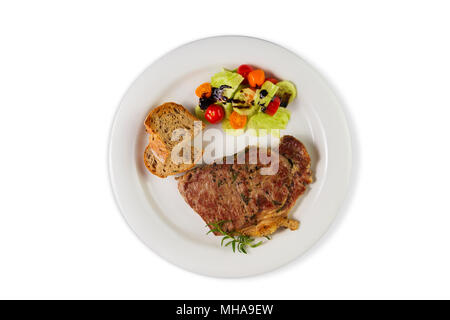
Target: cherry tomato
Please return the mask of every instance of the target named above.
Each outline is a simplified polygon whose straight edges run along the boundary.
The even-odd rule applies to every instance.
[[[268,105],[265,111],[265,113],[270,114],[268,115],[273,116],[277,111],[279,107],[281,102],[280,98],[276,96]]]
[[[274,78],[269,78],[265,80],[268,81],[269,81],[273,83],[274,84],[278,83],[278,80]]]
[[[258,70],[254,70],[249,73],[247,78],[249,83],[251,87],[261,86],[265,81],[265,74],[263,70],[259,69]]]
[[[253,72],[253,68],[250,66],[245,64],[238,66],[237,73],[238,73],[243,77],[244,77],[246,80],[248,75],[252,70]]]
[[[246,115],[242,115],[235,111],[233,111],[229,118],[230,124],[233,129],[241,129],[245,127],[247,121],[247,117]]]
[[[212,124],[214,124],[220,122],[224,117],[225,112],[222,106],[216,104],[212,104],[207,108],[205,112],[205,116],[206,120]]]
[[[204,97],[208,98],[211,96],[212,90],[210,83],[203,83],[195,90],[195,94],[200,98]]]

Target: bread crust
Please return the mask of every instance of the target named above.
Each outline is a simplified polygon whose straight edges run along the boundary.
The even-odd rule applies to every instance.
[[[150,145],[147,145],[146,149],[145,150],[143,155],[144,157],[144,163],[147,169],[153,174],[161,178],[166,178],[167,176],[168,175],[163,175],[159,174],[157,170],[150,165],[150,162],[147,156],[148,152],[152,152],[150,149]]]
[[[169,151],[164,143],[160,137],[151,126],[151,119],[158,114],[157,113],[167,109],[173,108],[174,103],[168,102],[170,103],[165,103],[151,110],[145,119],[144,123],[146,130],[150,135],[149,144],[153,151],[157,154],[159,158],[166,160],[167,156],[168,158]]]
[[[156,133],[150,133],[149,131],[149,140],[148,147],[150,147],[157,156],[159,158],[164,161],[166,160],[169,155],[169,151],[165,144],[164,143],[159,137]]]

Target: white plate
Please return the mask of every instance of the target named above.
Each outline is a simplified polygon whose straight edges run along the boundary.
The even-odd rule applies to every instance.
[[[275,269],[298,257],[312,246],[326,231],[335,217],[347,191],[351,168],[351,143],[346,121],[338,100],[322,77],[309,65],[294,53],[273,43],[255,38],[236,36],[222,36],[198,40],[182,46],[168,53],[148,67],[129,88],[118,108],[110,134],[109,165],[112,188],[119,208],[129,225],[144,243],[162,257],[182,268],[201,274],[220,277],[240,277],[254,275]],[[220,238],[205,234],[207,230],[204,222],[184,201],[177,189],[174,177],[161,179],[149,173],[143,163],[143,154],[148,138],[142,123],[150,109],[168,101],[178,102],[192,111],[197,101],[194,91],[198,85],[209,80],[211,76],[223,67],[234,68],[244,63],[252,64],[270,72],[280,79],[291,80],[296,84],[299,94],[295,102],[288,106],[292,113],[288,128],[281,134],[292,134],[303,142],[311,155],[314,180],[309,189],[297,202],[291,212],[292,216],[301,221],[301,227],[296,231],[284,230],[278,232],[261,246],[250,250],[248,255],[233,253],[230,249],[220,247]]]

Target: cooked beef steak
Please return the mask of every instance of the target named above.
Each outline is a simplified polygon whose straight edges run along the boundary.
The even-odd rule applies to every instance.
[[[263,164],[258,157],[256,164],[249,164],[249,154],[255,147],[245,149],[245,164],[237,164],[237,155],[235,155],[233,164],[215,164],[194,168],[179,178],[178,189],[185,200],[203,219],[207,224],[224,220],[230,221],[223,225],[224,230],[230,232],[238,232],[252,236],[262,236],[271,234],[281,227],[288,227],[293,230],[298,229],[298,221],[287,218],[288,213],[298,198],[306,189],[306,185],[311,183],[310,158],[303,144],[292,136],[284,136],[280,142],[277,173],[273,175],[261,175],[261,168],[270,167],[271,163]],[[270,154],[269,148],[266,154]]]

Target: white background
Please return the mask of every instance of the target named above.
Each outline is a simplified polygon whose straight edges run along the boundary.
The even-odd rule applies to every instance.
[[[450,298],[450,155],[448,139],[450,130],[450,3],[443,1],[226,1],[4,1],[0,4],[0,298],[267,298],[307,299],[326,298]],[[344,103],[353,138],[354,158],[354,176],[348,198],[331,229],[312,250],[289,265],[271,273],[251,278],[231,280],[209,278],[189,273],[164,261],[144,246],[127,226],[115,205],[108,180],[107,161],[108,136],[114,113],[122,96],[134,78],[155,59],[183,43],[204,37],[222,34],[244,34],[271,40],[295,51],[317,68],[330,82]]]

